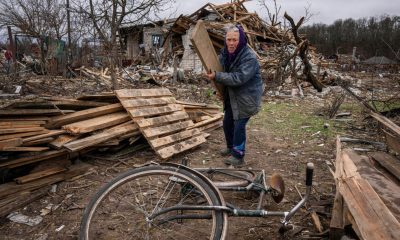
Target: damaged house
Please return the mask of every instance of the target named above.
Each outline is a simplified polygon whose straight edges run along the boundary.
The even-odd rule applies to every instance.
[[[247,35],[249,45],[257,54],[261,63],[267,62],[261,54],[266,54],[265,50],[268,50],[270,45],[277,43],[287,42],[292,43],[293,41],[289,34],[274,26],[269,26],[259,18],[256,13],[249,13],[242,3],[235,2],[219,5],[208,3],[190,15],[186,16],[182,15],[175,19],[139,25],[125,26],[120,29],[120,34],[123,47],[127,61],[133,63],[139,63],[150,62],[154,65],[162,68],[166,66],[175,66],[185,70],[193,71],[198,73],[203,70],[202,64],[190,40],[191,34],[198,20],[202,20],[205,22],[210,38],[217,53],[224,47],[224,26],[228,23],[236,23],[241,25]]]

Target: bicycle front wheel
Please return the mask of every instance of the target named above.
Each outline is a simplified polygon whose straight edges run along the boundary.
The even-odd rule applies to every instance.
[[[217,210],[176,210],[167,212],[152,219],[152,215],[166,208],[182,205],[203,206],[221,206],[219,198],[203,180],[188,171],[172,166],[155,165],[131,170],[119,176],[103,187],[93,198],[85,210],[81,225],[80,239],[209,239],[218,240],[223,238],[224,232],[224,218],[227,213]]]

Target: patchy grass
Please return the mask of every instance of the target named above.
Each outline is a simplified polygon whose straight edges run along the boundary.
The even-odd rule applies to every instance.
[[[314,109],[312,109],[312,103],[308,102],[291,103],[277,102],[265,102],[262,106],[262,110],[255,116],[251,119],[250,126],[255,126],[263,128],[276,135],[291,138],[294,140],[299,140],[303,138],[317,133],[327,138],[334,138],[339,132],[339,123],[334,121],[325,119],[323,116],[317,116]],[[324,124],[329,124],[329,127],[324,127]]]
[[[369,104],[377,110],[377,111],[382,112],[389,111],[391,110],[400,108],[400,101],[385,102],[379,101],[369,101]]]

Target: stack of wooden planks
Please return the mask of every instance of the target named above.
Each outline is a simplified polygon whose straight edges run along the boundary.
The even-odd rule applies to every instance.
[[[370,159],[366,156],[361,156],[349,149],[342,150],[339,137],[337,141],[336,170],[334,174],[337,188],[330,226],[330,239],[341,239],[345,227],[350,225],[356,233],[360,239],[397,239],[400,234],[400,188],[398,180],[388,177],[378,168],[372,159],[378,158],[382,158],[381,154],[374,153]]]

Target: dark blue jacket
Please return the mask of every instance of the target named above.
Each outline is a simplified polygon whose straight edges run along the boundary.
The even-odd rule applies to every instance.
[[[233,114],[234,119],[236,120],[249,117],[256,114],[260,110],[261,102],[261,98],[263,91],[263,85],[260,72],[260,66],[255,54],[251,49],[246,46],[238,54],[235,59],[228,68],[224,65],[227,55],[222,51],[219,57],[219,61],[223,67],[223,72],[216,72],[216,82],[224,85],[229,94],[229,99]],[[224,110],[226,103],[226,99],[224,99]]]

